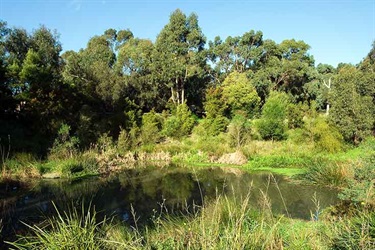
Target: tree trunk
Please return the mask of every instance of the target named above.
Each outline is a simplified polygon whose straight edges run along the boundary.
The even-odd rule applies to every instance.
[[[175,104],[176,102],[175,96],[175,92],[172,86],[171,89],[171,98],[173,103]]]
[[[328,83],[328,84],[324,81],[326,80],[323,80],[323,84],[328,88],[328,93],[330,92],[331,88],[331,78],[329,78]],[[330,115],[329,114],[329,111],[330,105],[327,101],[326,112],[326,116]]]
[[[184,104],[185,102],[185,92],[184,87],[182,87],[181,94],[181,104]]]

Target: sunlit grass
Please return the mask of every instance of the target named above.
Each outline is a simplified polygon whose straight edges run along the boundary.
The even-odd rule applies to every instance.
[[[30,230],[32,234],[31,236],[23,236],[17,241],[9,244],[18,249],[78,249],[76,250],[85,249],[103,249],[104,243],[100,240],[104,233],[104,228],[108,220],[105,219],[97,223],[95,210],[91,210],[90,205],[86,210],[83,204],[81,210],[74,208],[68,212],[60,212],[56,207],[57,216],[47,219],[43,226],[25,224]]]
[[[152,223],[141,228],[136,225],[131,228],[125,224],[106,219],[98,221],[96,212],[91,208],[72,209],[67,212],[57,211],[57,216],[47,219],[43,226],[29,225],[30,235],[21,236],[18,241],[8,244],[17,249],[329,249],[331,240],[329,224],[323,221],[307,221],[297,220],[282,216],[277,216],[273,214],[270,201],[266,194],[260,197],[257,204],[262,209],[255,209],[250,200],[251,190],[248,195],[239,199],[230,198],[226,196],[218,195],[215,199],[206,201],[203,206],[196,206],[184,215],[177,216],[168,214],[166,207],[162,204],[159,212],[150,218]],[[137,222],[136,211],[132,211],[133,217]]]

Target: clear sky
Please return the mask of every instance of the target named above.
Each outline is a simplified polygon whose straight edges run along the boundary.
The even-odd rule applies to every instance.
[[[326,63],[336,66],[340,62],[357,64],[368,54],[375,39],[375,0],[268,0],[262,1],[254,0],[173,0],[73,0],[0,0],[0,19],[7,22],[10,27],[21,27],[31,31],[42,24],[51,29],[56,29],[60,35],[60,39],[64,50],[78,50],[85,47],[90,37],[102,34],[107,28],[122,29],[130,29],[136,37],[147,38],[154,41],[157,35],[168,21],[170,13],[179,8],[186,14],[193,12],[198,14],[200,26],[208,40],[212,40],[218,35],[225,39],[229,35],[234,36],[241,35],[250,30],[259,30],[263,32],[265,38],[280,42],[285,39],[292,39],[303,40],[311,46],[310,54],[314,56],[316,63]]]

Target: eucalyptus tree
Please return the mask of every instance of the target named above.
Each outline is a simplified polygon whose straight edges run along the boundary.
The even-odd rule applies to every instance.
[[[6,102],[3,106],[7,113],[8,116],[14,113],[17,106],[20,102],[19,97],[26,89],[27,86],[24,84],[20,78],[20,73],[22,69],[22,65],[26,57],[27,53],[31,46],[30,41],[31,43],[30,35],[24,29],[18,28],[14,28],[12,29],[7,27],[5,21],[1,25],[1,59],[2,63],[1,68],[2,79],[1,84],[2,84],[3,94],[8,93],[2,98],[2,102]]]
[[[325,111],[327,117],[329,114],[330,107],[331,105],[329,101],[334,82],[334,78],[335,78],[337,74],[337,70],[333,66],[326,64],[318,64],[315,70],[312,75],[315,75],[311,81],[304,84],[303,88],[304,88],[306,99],[308,101],[315,101],[317,110]]]
[[[209,42],[209,48],[208,57],[214,67],[214,78],[220,82],[230,73],[234,71],[241,73],[256,69],[263,53],[262,44],[263,46],[263,35],[261,31],[250,30],[250,31],[245,33],[241,36],[232,37],[230,36],[223,41],[218,35],[214,40]]]
[[[185,15],[182,11],[178,9],[171,14],[169,22],[161,31],[157,37],[155,44],[155,49],[153,55],[153,74],[156,80],[161,84],[160,89],[165,89],[165,91],[170,91],[170,100],[175,104],[183,104],[187,102],[188,98],[192,97],[190,93],[198,88],[202,88],[202,85],[195,82],[205,78],[206,58],[204,48],[206,39],[204,36],[198,23],[198,18],[196,14]],[[192,84],[195,84],[194,89]]]
[[[252,77],[254,79],[254,83],[261,92],[259,96],[263,96],[271,91],[282,91],[291,95],[294,102],[303,101],[307,99],[307,94],[304,88],[305,84],[313,80],[316,76],[314,68],[314,60],[312,56],[307,53],[310,47],[306,42],[293,40],[285,40],[277,45],[272,41],[264,42],[262,58],[260,59],[261,65]]]
[[[120,71],[117,62],[121,50],[133,37],[132,31],[124,30],[117,31],[113,29],[108,29],[102,35],[92,37],[85,48],[77,52],[71,51],[65,52],[63,56],[64,62],[64,67],[63,74],[65,82],[69,84],[74,90],[75,94],[78,98],[79,110],[76,114],[76,118],[79,128],[78,132],[84,145],[93,141],[103,132],[109,132],[113,135],[117,135],[119,131],[120,127],[124,125],[125,113],[128,108],[130,102],[127,98],[128,94],[128,89]]]
[[[162,90],[157,83],[153,74],[153,61],[154,45],[151,41],[146,39],[132,38],[119,49],[116,65],[116,69],[121,75],[127,91],[127,96],[141,109],[146,112],[147,112],[153,109],[160,111],[164,108],[168,99],[168,92]]]
[[[16,97],[20,103],[20,112],[27,116],[29,120],[32,119],[35,128],[41,130],[45,129],[48,131],[53,132],[56,128],[59,118],[64,113],[65,105],[68,100],[65,99],[66,90],[61,77],[61,59],[60,55],[62,48],[58,39],[58,35],[42,25],[40,28],[34,31],[30,37],[29,46],[27,53],[22,63],[22,66],[18,76],[20,81],[17,87],[17,93]]]

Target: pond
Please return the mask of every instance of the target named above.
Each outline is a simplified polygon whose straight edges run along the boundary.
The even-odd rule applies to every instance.
[[[127,170],[120,173],[114,173],[104,177],[94,177],[77,180],[35,180],[29,183],[8,182],[0,185],[0,216],[3,225],[2,240],[13,240],[15,235],[23,232],[26,228],[20,221],[33,224],[43,221],[48,216],[55,212],[54,203],[60,211],[73,206],[81,206],[82,202],[90,203],[101,216],[113,216],[131,225],[135,223],[131,210],[135,212],[138,224],[147,224],[155,213],[166,212],[176,215],[196,211],[204,202],[208,202],[220,195],[232,196],[236,198],[243,197],[250,193],[250,201],[256,207],[265,195],[270,202],[274,214],[283,214],[292,218],[311,219],[312,214],[318,215],[319,211],[337,202],[337,191],[331,189],[314,186],[298,184],[282,176],[261,173],[251,174],[232,168],[197,168],[193,170],[189,168],[172,166],[163,168],[151,167]]]

